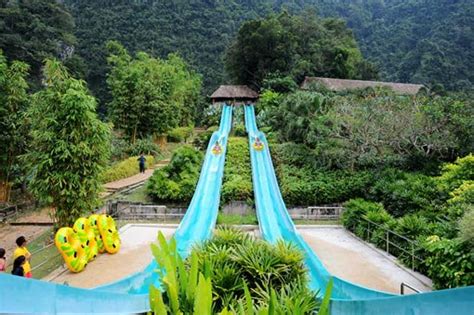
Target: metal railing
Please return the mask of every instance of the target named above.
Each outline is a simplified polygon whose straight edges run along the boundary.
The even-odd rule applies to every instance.
[[[334,206],[312,206],[304,209],[304,211],[289,211],[292,219],[297,219],[318,220],[338,220],[341,216],[344,210],[344,207]]]
[[[400,294],[403,295],[405,294],[405,287],[408,288],[417,293],[421,293],[421,291],[417,289],[410,285],[403,282],[400,285]]]
[[[409,268],[415,271],[416,261],[423,262],[424,260],[420,257],[416,255],[416,251],[420,249],[420,245],[415,241],[399,234],[389,229],[382,225],[365,218],[359,218],[362,222],[357,227],[352,229],[356,235],[376,245],[377,247],[382,248],[388,253],[398,258],[403,258],[404,255],[410,258]],[[363,229],[362,236],[358,229]]]

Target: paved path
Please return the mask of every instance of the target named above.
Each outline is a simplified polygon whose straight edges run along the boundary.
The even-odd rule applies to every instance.
[[[407,283],[422,291],[431,291],[430,280],[426,277],[420,274],[416,274],[416,277],[396,264],[394,260],[381,251],[370,246],[364,242],[354,237],[343,228],[322,227],[313,229],[299,229],[299,231],[307,243],[312,248],[328,270],[333,274],[341,278],[360,285],[383,291],[395,293],[400,293],[400,286],[401,282]]]
[[[145,173],[141,173],[122,179],[104,184],[104,186],[105,190],[110,191],[116,191],[138,183],[146,181],[148,178],[152,176],[154,169],[150,168],[146,170],[145,169]]]

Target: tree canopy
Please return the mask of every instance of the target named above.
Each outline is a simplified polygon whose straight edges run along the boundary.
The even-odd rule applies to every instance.
[[[299,82],[303,80],[305,76],[318,76],[342,78],[357,78],[370,79],[376,76],[375,69],[367,70],[371,67],[362,57],[352,33],[342,20],[332,19],[321,19],[311,12],[307,12],[303,15],[291,15],[285,12],[278,15],[272,15],[266,18],[253,20],[244,23],[240,29],[233,44],[229,49],[226,56],[226,68],[236,82],[242,84],[250,84],[259,88],[263,80],[273,75],[285,76],[289,75]]]
[[[187,65],[178,55],[172,54],[165,60],[154,58],[143,52],[137,53],[135,58],[131,57],[123,46],[117,42],[111,41],[107,46],[110,53],[108,61],[112,67],[107,80],[112,96],[112,100],[109,104],[110,116],[116,127],[124,131],[128,138],[133,142],[137,139],[156,134],[161,135],[180,124],[189,125],[193,120],[200,92],[201,84],[200,76],[189,70]]]

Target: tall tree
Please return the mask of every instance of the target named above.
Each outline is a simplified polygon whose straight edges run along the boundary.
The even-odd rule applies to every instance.
[[[29,163],[31,172],[30,189],[38,198],[55,208],[54,216],[58,226],[70,225],[83,213],[91,210],[98,205],[101,188],[100,176],[108,161],[110,133],[109,127],[98,119],[96,112],[96,101],[89,93],[83,81],[72,78],[62,64],[56,60],[47,60],[44,70],[46,88],[33,95],[32,104],[28,113],[31,124],[31,145],[26,159]]]
[[[9,202],[9,199],[13,169],[19,155],[23,153],[26,145],[27,131],[25,119],[25,113],[28,103],[27,84],[26,79],[29,66],[21,62],[15,61],[9,65],[0,49],[0,199]],[[4,195],[1,194],[2,190]]]
[[[238,83],[252,85],[259,89],[263,80],[276,74],[283,76],[291,75],[296,81],[300,82],[308,75],[342,78],[361,78],[368,79],[377,73],[369,70],[370,66],[362,57],[351,31],[346,26],[342,20],[318,18],[314,12],[309,11],[302,15],[291,15],[285,12],[278,15],[272,15],[264,19],[253,20],[243,24],[233,44],[229,49],[226,56],[226,68],[231,76]],[[364,66],[361,72],[359,68],[360,64]]]
[[[135,58],[131,57],[123,46],[117,42],[111,41],[107,46],[110,53],[108,61],[112,67],[107,80],[113,100],[109,103],[110,116],[116,127],[124,132],[132,143],[137,139],[152,135],[162,135],[172,128],[176,127],[180,122],[187,123],[193,120],[194,110],[200,93],[201,79],[193,72],[188,70],[187,66],[181,58],[176,55],[170,55],[167,60],[152,57],[143,52],[137,53]]]

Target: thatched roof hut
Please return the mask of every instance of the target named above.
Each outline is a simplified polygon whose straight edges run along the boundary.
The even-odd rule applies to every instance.
[[[258,98],[258,93],[253,90],[245,85],[221,85],[211,96],[213,103],[217,102],[240,103],[251,103],[255,102]]]
[[[315,84],[320,84],[326,88],[333,91],[339,91],[359,89],[363,89],[369,87],[386,87],[392,89],[395,93],[409,95],[414,95],[418,93],[424,86],[419,84],[409,84],[388,82],[372,81],[355,80],[339,79],[316,77],[306,77],[304,81],[301,86],[301,89],[308,89],[310,85]]]

